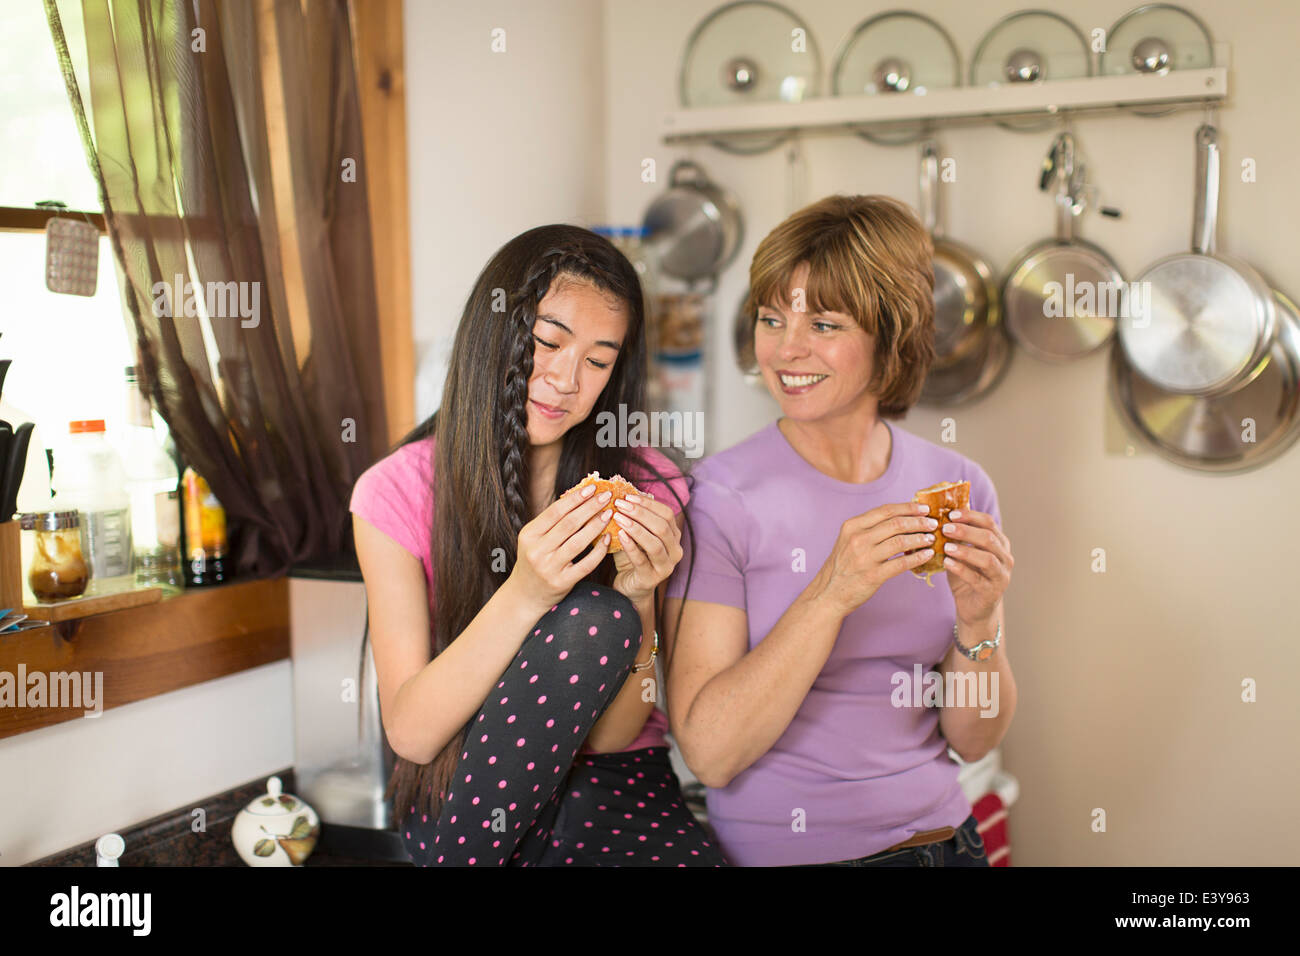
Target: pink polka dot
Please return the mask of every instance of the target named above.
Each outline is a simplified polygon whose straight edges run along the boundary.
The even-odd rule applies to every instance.
[[[570,616],[574,616],[578,614],[580,610],[576,607],[570,610]]]
[[[599,596],[599,592],[596,590],[594,590],[590,593],[594,596]]]
[[[544,694],[539,696],[537,702],[539,705],[545,703],[547,699],[547,695]]]
[[[528,662],[526,660],[521,663],[520,668],[521,669],[526,669],[527,665]]]
[[[445,857],[441,855],[437,858],[439,863],[443,862],[444,858]]]
[[[517,807],[517,803],[511,802],[508,806],[509,811],[514,811]]]
[[[624,643],[624,647],[627,648],[630,646],[630,639],[625,639]]]
[[[428,818],[427,814],[423,814],[422,817],[422,822],[427,822]]]
[[[535,630],[534,635],[536,635],[540,633],[540,628],[539,628]]]
[[[495,764],[496,760],[497,762],[497,758],[495,755],[491,756],[490,756],[488,761],[490,765]]]
[[[575,674],[570,677],[569,682],[572,684],[577,683],[579,679],[579,675]]]
[[[589,635],[595,636],[598,631],[597,627],[593,625],[593,626],[589,627]]]
[[[507,785],[507,781],[503,779],[499,781],[498,786],[500,789],[504,789]]]
[[[466,774],[465,778],[465,782],[470,782],[472,778],[472,774]]]
[[[554,636],[553,634],[548,634],[547,638],[545,640],[546,643],[550,643],[553,640]]]
[[[553,745],[551,749],[553,753],[557,751],[558,749],[558,743],[557,745]]]
[[[462,836],[458,838],[458,843],[463,845],[466,841],[466,837]]]
[[[555,605],[550,609],[552,612],[556,610],[557,610],[558,605]]]
[[[450,820],[451,823],[455,823],[458,816],[454,815],[453,815]]]
[[[502,705],[506,704],[509,698],[505,697],[504,697],[498,702]]]
[[[493,847],[496,848],[500,846],[500,842],[501,841],[497,840],[493,842]]]
[[[604,689],[606,685],[602,683],[599,688],[598,691],[603,692]]]
[[[476,796],[472,800],[472,805],[476,805],[480,802],[480,798]]]
[[[560,652],[559,657],[560,660],[563,660],[567,658],[568,654],[567,650]]]
[[[531,771],[532,770],[533,770],[535,766],[535,762],[530,761],[527,765],[527,769]]]
[[[545,725],[549,728],[554,726],[554,719],[548,719]]]
[[[530,677],[529,682],[529,683],[533,683],[537,681],[539,675],[535,674]]]
[[[581,702],[576,702],[573,709],[576,710],[580,709],[581,705]]]
[[[470,857],[467,864],[471,865],[475,864],[476,860],[476,858],[474,857]]]
[[[511,723],[515,722],[516,718],[516,715],[510,715],[507,719],[507,723]]]
[[[517,739],[516,744],[517,747],[523,747],[526,741],[523,737]]]
[[[600,665],[606,665],[608,661],[608,657],[603,655],[602,655],[599,661]]]
[[[488,735],[484,734],[483,734],[480,739],[481,742],[486,742],[487,738],[488,740]]]
[[[498,688],[500,688],[504,686],[504,680],[497,685]]]
[[[613,611],[613,615],[617,620],[617,618],[621,618],[621,613],[618,609]]]

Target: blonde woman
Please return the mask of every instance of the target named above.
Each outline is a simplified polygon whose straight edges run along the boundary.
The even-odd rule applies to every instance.
[[[741,865],[989,865],[949,747],[965,761],[977,760],[1000,742],[1015,712],[1016,692],[1003,625],[1003,601],[1014,563],[993,484],[981,467],[952,448],[935,444],[892,424],[915,402],[934,356],[932,242],[913,212],[899,201],[879,196],[831,196],[791,216],[761,242],[751,264],[749,311],[761,376],[782,411],[778,421],[697,465],[683,549],[695,562],[688,586],[685,557],[670,582],[664,620],[671,627],[682,609],[667,692],[671,729],[687,765],[709,789],[709,817],[729,861]],[[931,558],[936,521],[910,502],[915,491],[947,480],[970,480],[970,510],[951,513],[948,555],[933,588],[908,572]],[[920,707],[916,676],[931,671],[957,676],[985,697]]]

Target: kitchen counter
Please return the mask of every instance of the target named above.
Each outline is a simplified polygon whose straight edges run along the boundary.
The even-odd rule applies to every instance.
[[[242,867],[246,865],[235,851],[230,835],[235,816],[256,797],[265,793],[268,776],[147,820],[120,832],[126,848],[119,862],[119,866],[219,866]],[[303,866],[412,866],[402,853],[400,860],[382,858],[402,851],[396,832],[374,832],[322,823],[321,841]],[[94,840],[32,862],[29,866],[75,867],[97,865]],[[295,776],[292,767],[273,774],[281,779],[284,793],[295,793]],[[206,815],[204,832],[192,831],[193,811],[202,807]]]

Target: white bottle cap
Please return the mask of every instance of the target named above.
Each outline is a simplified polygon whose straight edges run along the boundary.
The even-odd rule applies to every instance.
[[[103,836],[96,841],[96,846],[97,866],[119,866],[118,859],[124,851],[124,841],[122,837],[114,832]]]

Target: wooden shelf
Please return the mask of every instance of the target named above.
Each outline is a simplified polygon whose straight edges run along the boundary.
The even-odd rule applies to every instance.
[[[675,143],[724,138],[729,134],[777,133],[795,131],[845,134],[863,128],[882,131],[927,120],[937,127],[987,123],[1006,118],[1125,110],[1135,106],[1191,107],[1221,103],[1228,93],[1227,66],[1171,72],[1165,75],[1115,75],[986,87],[959,87],[916,94],[826,96],[795,103],[764,103],[672,110],[663,118],[662,141]]]
[[[30,620],[42,620],[53,624],[73,621],[99,614],[158,603],[162,600],[163,589],[159,587],[143,588],[124,587],[52,602],[25,605],[23,611]]]

